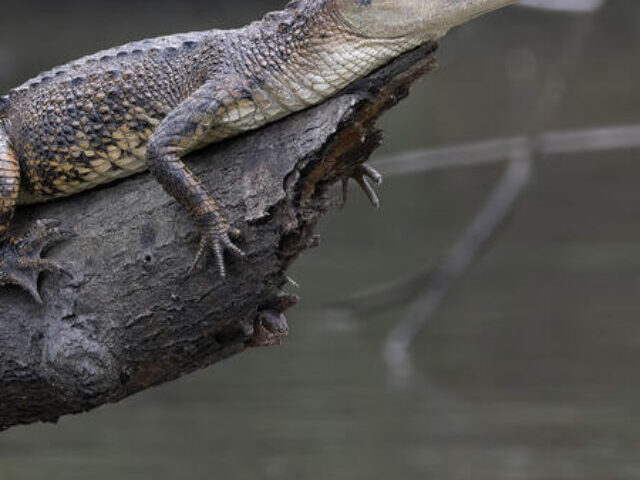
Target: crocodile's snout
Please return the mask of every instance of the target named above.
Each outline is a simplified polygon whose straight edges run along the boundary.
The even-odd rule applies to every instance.
[[[478,16],[514,3],[517,0],[335,0],[335,4],[340,14],[355,30],[368,37],[378,38],[420,37],[426,40],[434,40],[442,36],[451,28],[464,23]]]

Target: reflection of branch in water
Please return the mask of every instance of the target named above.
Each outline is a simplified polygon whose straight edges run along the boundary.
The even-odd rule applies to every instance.
[[[356,316],[363,317],[388,309],[408,304],[414,298],[423,290],[423,286],[428,282],[432,274],[432,269],[430,266],[417,272],[412,272],[405,276],[399,278],[375,285],[370,288],[362,290],[330,304],[330,309],[347,310]]]
[[[500,139],[459,146],[454,146],[428,149],[381,159],[373,163],[388,176],[431,171],[448,168],[498,163],[510,158],[516,158],[525,155],[530,143],[524,136]],[[539,158],[545,155],[582,153],[608,151],[619,149],[640,149],[640,124],[615,127],[605,127],[572,131],[550,132],[541,136],[539,142]],[[332,307],[349,309],[360,314],[365,314],[407,303],[419,293],[431,277],[433,270],[430,266],[401,278],[386,282],[356,293],[334,303]]]
[[[568,79],[575,71],[585,50],[586,42],[596,16],[592,14],[575,20],[565,36],[558,60],[547,76],[535,110],[532,114],[527,134],[526,148],[516,154],[510,150],[511,162],[486,203],[461,238],[430,277],[425,290],[410,306],[407,313],[388,336],[384,349],[384,356],[391,369],[392,379],[406,383],[411,380],[413,370],[409,353],[410,346],[417,335],[433,316],[443,300],[455,284],[466,272],[481,250],[495,234],[522,193],[530,177],[534,161],[542,152],[541,133],[556,113],[568,84]]]
[[[530,141],[524,136],[490,140],[464,145],[456,145],[427,149],[385,157],[370,162],[387,177],[391,176],[450,168],[498,163],[518,155],[529,148]],[[540,156],[597,152],[622,149],[640,148],[640,125],[628,125],[626,126],[612,126],[582,130],[549,132],[540,136],[538,148]]]
[[[512,161],[493,191],[489,199],[464,234],[441,263],[430,276],[426,289],[409,308],[403,320],[397,324],[387,339],[384,352],[386,359],[392,367],[397,367],[406,363],[410,344],[426,323],[430,320],[449,291],[462,275],[466,272],[470,265],[497,230],[523,191],[531,175],[531,155],[521,157]]]

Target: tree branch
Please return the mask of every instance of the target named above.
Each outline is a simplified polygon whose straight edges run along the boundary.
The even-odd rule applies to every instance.
[[[243,249],[248,253],[245,261],[229,258],[228,280],[221,281],[211,261],[188,278],[186,273],[197,247],[195,225],[187,215],[148,174],[68,199],[19,211],[15,229],[24,230],[38,218],[59,219],[78,234],[50,251],[50,257],[75,263],[76,279],[47,274],[40,283],[44,306],[37,305],[25,293],[13,288],[0,290],[0,429],[38,421],[56,421],[61,415],[83,412],[201,368],[243,351],[248,346],[274,344],[287,333],[282,313],[296,301],[281,290],[286,281],[285,270],[301,251],[318,244],[313,227],[334,202],[327,189],[362,163],[380,143],[380,133],[373,124],[382,113],[407,95],[410,84],[434,67],[435,44],[429,44],[407,54],[319,106],[242,137],[219,144],[192,156],[188,162],[225,209],[232,224],[244,233]]]

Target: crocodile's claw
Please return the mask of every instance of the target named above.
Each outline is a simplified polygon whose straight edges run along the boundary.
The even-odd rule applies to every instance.
[[[383,182],[383,176],[372,167],[366,164],[362,164],[355,168],[350,175],[342,180],[343,192],[342,206],[346,205],[348,194],[348,184],[350,179],[354,179],[358,184],[374,207],[379,209],[380,205],[380,202],[377,194],[368,180],[372,180],[376,185],[381,185]]]
[[[41,258],[42,253],[51,246],[73,235],[71,231],[60,229],[59,222],[52,220],[39,220],[23,238],[10,238],[0,245],[0,286],[9,285],[15,285],[21,287],[31,295],[35,301],[41,304],[42,300],[38,291],[38,279],[41,273],[46,272],[64,273],[73,278],[70,266],[53,260]]]
[[[221,277],[226,279],[226,270],[224,254],[227,250],[239,258],[246,258],[245,253],[237,246],[233,243],[232,238],[237,239],[241,238],[241,231],[222,225],[215,221],[212,225],[205,226],[202,230],[199,249],[189,270],[188,274],[191,274],[196,268],[198,264],[208,249],[212,250],[215,256],[216,263]]]

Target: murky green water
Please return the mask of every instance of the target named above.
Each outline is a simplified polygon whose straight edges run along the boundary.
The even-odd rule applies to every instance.
[[[381,479],[640,479],[640,203],[638,150],[548,158],[538,164],[534,179],[506,228],[447,300],[432,325],[420,335],[414,346],[415,376],[402,388],[393,381],[380,355],[385,336],[403,314],[403,305],[391,304],[363,315],[331,307],[335,302],[356,292],[434,265],[470,219],[501,172],[499,166],[465,168],[390,179],[382,188],[383,208],[377,213],[355,194],[349,207],[322,223],[323,247],[305,254],[292,272],[304,301],[290,315],[291,337],[282,348],[252,351],[207,370],[86,415],[63,419],[58,426],[25,426],[0,435],[0,480],[35,479],[172,479],[176,478]],[[381,154],[433,145],[517,134],[525,127],[540,82],[571,17],[513,10],[472,23],[443,41],[440,71],[423,81],[408,101],[384,119],[387,143]],[[155,2],[27,2],[0,16],[0,85],[8,87],[52,64],[115,43],[155,34],[240,23],[281,2]],[[600,15],[584,63],[551,128],[571,128],[640,122],[640,2],[612,0]]]

